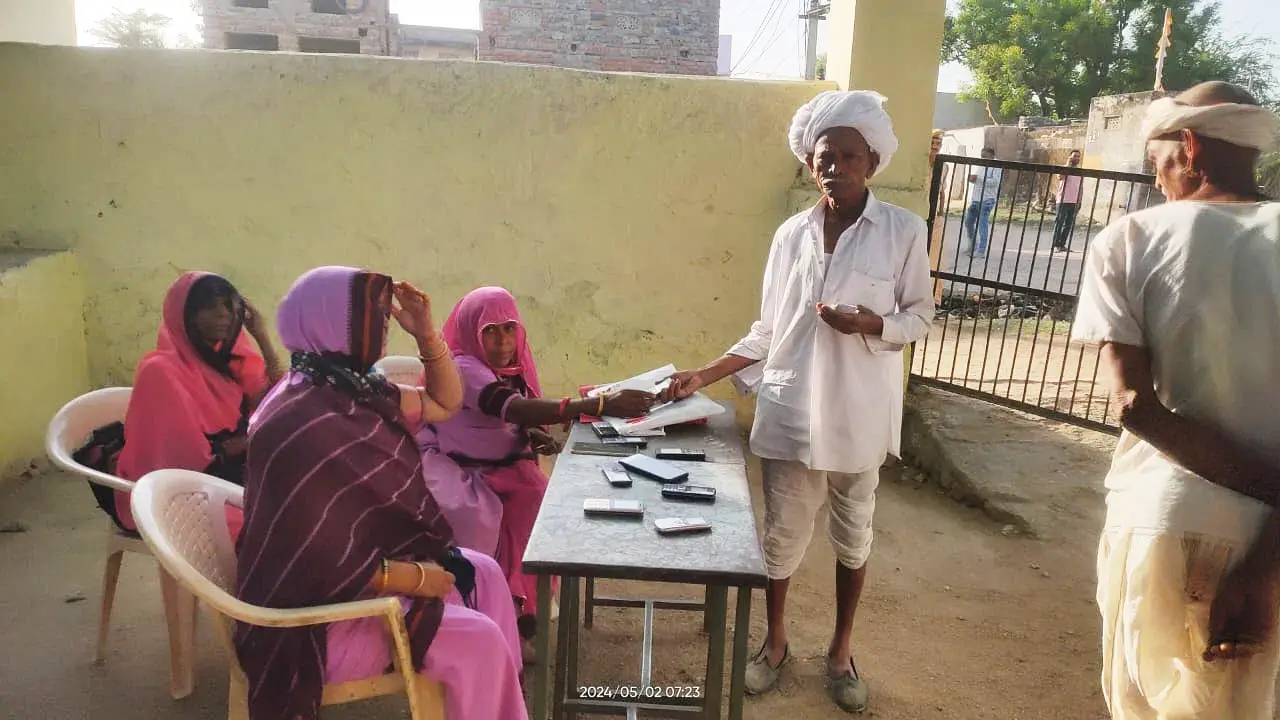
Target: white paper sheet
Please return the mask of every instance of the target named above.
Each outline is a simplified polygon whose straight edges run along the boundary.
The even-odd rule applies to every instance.
[[[604,419],[622,435],[631,436],[639,436],[654,429],[702,419],[725,412],[723,406],[700,393],[696,393],[688,398],[667,404],[642,417],[632,419],[606,418]]]

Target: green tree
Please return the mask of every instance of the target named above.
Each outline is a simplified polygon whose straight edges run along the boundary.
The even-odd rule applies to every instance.
[[[166,32],[172,21],[168,16],[139,9],[128,12],[116,8],[109,16],[99,21],[90,33],[111,46],[125,48],[166,48]]]
[[[1162,31],[1165,7],[1174,14],[1173,45],[1165,62],[1164,86],[1171,89],[1184,88],[1203,80],[1220,79],[1241,83],[1263,97],[1269,97],[1273,88],[1273,61],[1268,44],[1255,38],[1228,38],[1223,34],[1216,0],[962,0],[957,14],[947,18],[942,59],[963,63],[975,76],[966,96],[987,101],[1003,119],[1028,114],[1063,117],[1083,117],[1093,96],[1153,89],[1156,45]]]
[[[818,80],[826,80],[827,58],[827,53],[822,53],[817,56],[815,63],[815,78]]]

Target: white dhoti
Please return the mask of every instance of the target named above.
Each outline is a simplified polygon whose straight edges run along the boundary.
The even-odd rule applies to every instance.
[[[763,546],[768,576],[776,580],[791,578],[800,565],[812,536],[816,517],[824,502],[828,505],[828,537],[838,562],[851,569],[861,569],[867,561],[872,547],[875,494],[879,481],[879,468],[861,473],[842,473],[811,470],[801,462],[762,459],[762,467],[765,513]]]
[[[1114,720],[1273,720],[1276,676],[1280,665],[1280,637],[1272,636],[1261,653],[1242,660],[1206,662],[1201,657],[1209,642],[1208,629],[1210,607],[1221,578],[1243,554],[1247,546],[1202,535],[1108,528],[1101,538],[1098,560],[1098,601],[1102,616],[1103,693]]]

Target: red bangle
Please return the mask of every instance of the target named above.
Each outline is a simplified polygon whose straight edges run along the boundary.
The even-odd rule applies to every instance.
[[[566,417],[567,410],[571,400],[567,397],[562,399],[559,408],[559,412],[558,417],[562,419]]]

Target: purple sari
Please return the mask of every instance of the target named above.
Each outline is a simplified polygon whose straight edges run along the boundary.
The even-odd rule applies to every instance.
[[[245,498],[245,525],[238,542],[237,596],[244,601],[265,607],[292,608],[351,601],[363,598],[383,558],[440,561],[451,550],[453,533],[421,479],[421,463],[414,438],[402,425],[396,388],[368,380],[364,374],[381,353],[387,329],[391,278],[347,268],[326,267],[303,274],[281,302],[277,320],[283,344],[294,354],[294,368],[265,398],[250,422]],[[251,720],[309,720],[317,718],[326,664],[326,628],[265,628],[239,624],[234,637],[236,651],[249,683],[249,713]],[[417,671],[441,622],[444,607],[440,600],[414,599],[406,616]],[[301,353],[320,354],[321,372],[303,362]]]

